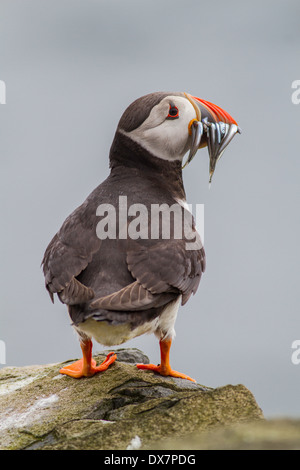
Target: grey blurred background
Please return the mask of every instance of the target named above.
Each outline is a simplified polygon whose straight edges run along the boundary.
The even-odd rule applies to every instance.
[[[205,245],[207,256],[207,270],[196,295],[179,313],[176,326],[177,336],[171,349],[171,363],[174,369],[187,373],[203,384],[214,387],[232,383],[243,383],[252,391],[266,416],[300,416],[300,367],[291,363],[292,342],[300,337],[299,296],[299,140],[300,106],[292,103],[292,82],[300,77],[299,63],[300,5],[297,0],[208,1],[174,0],[131,1],[127,0],[2,0],[0,7],[0,79],[5,81],[7,89],[6,104],[0,106],[1,209],[1,274],[0,339],[6,343],[6,366],[59,362],[80,356],[81,351],[64,306],[58,300],[53,306],[46,292],[40,264],[45,248],[64,220],[108,174],[108,153],[119,118],[126,107],[139,96],[154,91],[185,91],[218,104],[234,116],[243,130],[242,136],[237,136],[220,161],[210,191],[208,187],[208,154],[206,149],[199,152],[184,174],[188,203],[205,203]],[[143,336],[125,345],[142,349],[154,363],[159,363],[159,346],[154,336]],[[104,349],[95,343],[94,352]]]

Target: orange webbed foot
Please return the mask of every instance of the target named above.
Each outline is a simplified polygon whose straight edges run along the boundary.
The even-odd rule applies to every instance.
[[[115,362],[117,356],[114,352],[110,352],[105,359],[101,364],[97,366],[95,360],[91,357],[92,345],[91,340],[81,344],[81,346],[83,353],[83,358],[79,360],[60,369],[60,373],[75,378],[90,377],[94,375],[99,372],[107,370],[109,366]]]
[[[189,380],[196,383],[196,381],[192,378],[185,374],[176,371],[170,368],[164,368],[160,365],[148,364],[137,364],[137,368],[139,369],[146,370],[150,370],[160,374],[161,375],[166,376],[170,376],[176,378],[180,378],[184,379]]]
[[[160,345],[161,360],[161,364],[157,365],[151,364],[137,364],[138,369],[151,370],[164,376],[170,376],[176,378],[180,378],[184,379],[189,380],[196,383],[194,379],[185,374],[180,373],[174,370],[170,366],[169,358],[171,343],[172,345],[172,341],[171,337],[166,339],[161,339],[159,343]]]

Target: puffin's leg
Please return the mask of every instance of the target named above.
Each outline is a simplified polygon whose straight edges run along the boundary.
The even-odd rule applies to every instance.
[[[74,378],[89,377],[93,376],[94,374],[105,370],[115,361],[117,357],[114,352],[110,352],[107,356],[105,360],[98,366],[96,366],[96,361],[92,357],[92,341],[89,339],[83,339],[80,343],[83,355],[83,358],[75,362],[60,369],[60,373],[70,376]]]
[[[161,362],[159,365],[147,364],[137,364],[137,368],[142,369],[151,370],[160,374],[164,376],[169,376],[186,379],[191,381],[196,382],[195,380],[184,374],[178,372],[172,369],[170,365],[169,358],[170,348],[172,343],[172,339],[161,339],[159,345],[160,343]]]

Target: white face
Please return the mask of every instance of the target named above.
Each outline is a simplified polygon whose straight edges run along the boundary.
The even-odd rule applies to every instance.
[[[133,140],[137,142],[155,156],[165,160],[182,160],[184,155],[189,149],[191,141],[189,134],[189,124],[191,120],[197,118],[194,107],[188,99],[180,96],[166,96],[158,105],[154,106],[146,120],[137,128],[130,132],[121,131]],[[175,106],[178,110],[179,117],[173,119],[168,117],[170,109],[170,105]]]

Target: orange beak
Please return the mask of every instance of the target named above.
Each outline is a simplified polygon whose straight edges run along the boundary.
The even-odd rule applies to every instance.
[[[201,114],[205,114],[209,113],[212,119],[216,122],[223,122],[227,124],[233,124],[237,125],[237,122],[233,119],[231,115],[224,110],[218,106],[208,101],[199,98],[194,96],[190,96],[197,104],[201,111]]]

